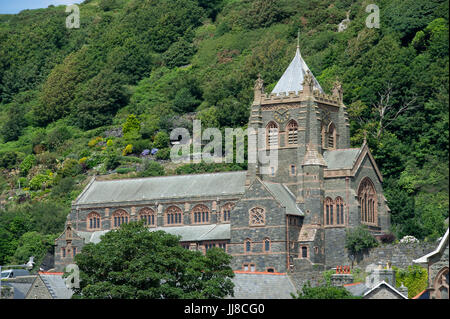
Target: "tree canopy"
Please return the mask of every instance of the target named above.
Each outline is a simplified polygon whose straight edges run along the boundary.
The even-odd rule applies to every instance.
[[[123,225],[117,230],[113,230],[103,235],[100,242],[96,244],[90,243],[84,246],[81,252],[75,256],[75,261],[80,270],[80,287],[74,289],[74,298],[117,299],[201,299],[222,298],[233,294],[234,285],[231,280],[234,274],[230,266],[231,257],[219,248],[213,248],[207,251],[205,255],[198,251],[193,251],[183,248],[179,242],[179,238],[161,231],[149,231],[142,223],[133,222]]]

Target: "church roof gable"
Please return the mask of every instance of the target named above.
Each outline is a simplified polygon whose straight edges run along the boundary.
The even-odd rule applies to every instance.
[[[285,185],[279,183],[275,183],[263,182],[263,183],[273,195],[275,199],[277,199],[282,206],[286,208],[286,213],[291,215],[304,216],[304,214],[301,209],[297,206],[295,197]]]

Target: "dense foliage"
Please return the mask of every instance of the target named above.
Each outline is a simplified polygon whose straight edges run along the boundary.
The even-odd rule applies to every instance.
[[[347,230],[346,233],[345,248],[351,253],[356,255],[368,250],[369,249],[378,246],[378,242],[374,236],[369,231],[366,226],[361,225],[353,229]]]
[[[222,298],[233,294],[234,285],[231,280],[234,274],[230,266],[231,256],[227,254],[220,248],[213,248],[208,250],[205,255],[198,251],[193,251],[183,248],[179,243],[179,237],[160,231],[150,231],[141,223],[132,222],[122,225],[120,229],[111,231],[102,236],[102,240],[97,244],[90,243],[83,247],[83,251],[75,256],[75,261],[80,270],[80,287],[73,290],[75,294],[73,298],[118,299],[201,299]]]
[[[428,287],[428,274],[426,269],[417,265],[411,265],[406,269],[402,269],[394,267],[393,268],[396,272],[396,284],[399,288],[402,284],[408,288],[408,298],[412,298],[416,296]]]
[[[370,148],[384,177],[384,192],[392,214],[392,231],[398,239],[410,234],[421,240],[434,240],[444,233],[448,216],[448,138],[449,108],[448,0],[379,0],[380,28],[366,28],[365,23],[367,2],[350,0],[256,0],[86,0],[80,6],[80,29],[66,29],[65,6],[52,6],[46,9],[26,10],[16,15],[0,15],[0,217],[27,204],[54,202],[68,213],[70,205],[92,174],[134,177],[246,169],[246,164],[196,164],[179,167],[167,163],[169,152],[167,136],[174,127],[182,127],[192,131],[192,118],[200,118],[204,127],[246,127],[254,82],[260,72],[264,82],[269,93],[294,55],[298,29],[302,56],[327,93],[337,77],[343,83],[344,99],[349,114],[352,146],[359,147],[367,130]],[[9,241],[12,226],[8,222],[0,225],[0,239]],[[349,10],[351,22],[345,31],[337,33],[337,27]],[[163,165],[149,164],[140,153],[158,149],[149,159]],[[3,258],[12,259],[16,245],[1,251]],[[62,225],[55,233],[63,231]]]
[[[296,299],[360,299],[360,297],[353,296],[350,292],[343,287],[339,286],[333,286],[329,284],[322,285],[314,287],[312,287],[308,281],[302,288],[302,290],[297,292],[297,295],[292,294],[292,297]]]

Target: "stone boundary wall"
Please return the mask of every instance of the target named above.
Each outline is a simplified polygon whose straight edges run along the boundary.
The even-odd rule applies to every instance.
[[[404,269],[413,264],[413,260],[418,258],[432,251],[437,247],[438,243],[431,242],[433,243],[421,243],[399,244],[380,244],[380,246],[370,249],[368,252],[356,257],[354,263],[354,265],[364,270],[368,265],[373,264],[377,265],[381,262],[384,266],[388,261],[393,266]],[[348,262],[351,266],[351,261]]]

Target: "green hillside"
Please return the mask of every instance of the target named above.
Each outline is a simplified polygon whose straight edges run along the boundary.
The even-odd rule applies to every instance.
[[[392,232],[399,238],[410,234],[422,240],[434,240],[444,233],[448,216],[449,183],[448,156],[449,100],[448,1],[428,0],[379,0],[380,28],[366,28],[366,7],[371,1],[337,0],[86,0],[80,6],[80,29],[67,29],[65,6],[23,11],[16,15],[0,15],[0,264],[26,261],[31,253],[42,257],[62,230],[72,202],[94,174],[117,178],[246,169],[242,164],[203,164],[178,166],[168,162],[170,131],[177,126],[192,129],[192,117],[200,118],[204,127],[242,127],[247,124],[255,79],[260,72],[265,82],[266,92],[270,92],[294,55],[299,30],[301,55],[328,94],[336,77],[343,83],[344,99],[350,117],[352,146],[360,146],[366,130],[369,145],[384,177],[385,194],[392,213]],[[149,160],[139,156],[143,149],[159,148],[156,157]],[[351,22],[345,32],[336,31],[348,11]]]

